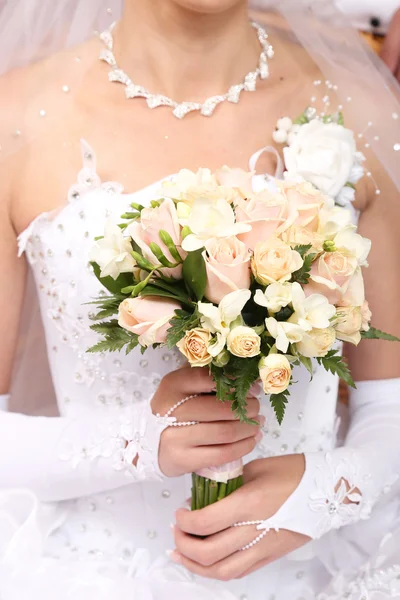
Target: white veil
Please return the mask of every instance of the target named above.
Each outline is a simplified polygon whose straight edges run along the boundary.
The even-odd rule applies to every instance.
[[[277,14],[276,28],[298,40],[318,66],[325,79],[335,83],[335,92],[341,103],[346,104],[351,96],[352,127],[363,135],[363,143],[369,147],[379,161],[379,168],[385,171],[400,192],[400,87],[391,74],[349,25],[345,17],[336,10],[332,0],[256,0],[249,5],[257,11],[272,11]],[[0,5],[0,75],[12,69],[44,58],[64,48],[81,43],[120,18],[125,0],[17,0],[1,0]],[[49,412],[51,392],[50,378],[43,375],[47,370],[45,349],[39,325],[40,320],[37,304],[32,301],[31,281],[27,288],[24,318],[13,378],[11,409],[26,413]],[[6,145],[1,141],[3,157],[13,152],[13,144]],[[33,366],[31,356],[39,357],[37,365]],[[46,409],[43,411],[43,398],[46,398]],[[32,380],[35,372],[36,380]]]

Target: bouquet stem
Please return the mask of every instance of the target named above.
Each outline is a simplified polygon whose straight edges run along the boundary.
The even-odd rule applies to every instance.
[[[229,470],[236,475],[231,478],[221,481],[195,473],[192,474],[192,489],[191,510],[199,510],[217,502],[227,497],[243,485],[243,477],[241,473],[241,460],[235,466],[235,470]],[[214,476],[218,477],[218,471],[216,471]],[[206,470],[211,474],[212,470]],[[240,471],[239,475],[234,472]]]

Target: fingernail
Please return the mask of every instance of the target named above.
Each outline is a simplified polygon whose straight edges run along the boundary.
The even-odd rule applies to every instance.
[[[168,557],[171,560],[177,564],[179,564],[182,562],[181,555],[175,550],[167,550],[166,553]]]
[[[260,431],[255,437],[255,439],[257,443],[261,441],[263,437],[263,435],[264,435],[262,431]]]

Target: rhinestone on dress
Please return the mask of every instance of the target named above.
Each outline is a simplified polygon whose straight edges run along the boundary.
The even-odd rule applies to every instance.
[[[243,83],[231,86],[226,94],[213,96],[207,99],[203,103],[191,102],[178,103],[162,94],[153,94],[143,87],[136,84],[129,77],[118,65],[113,52],[114,41],[112,33],[115,23],[107,30],[100,34],[100,38],[106,47],[100,51],[99,59],[108,64],[111,68],[108,77],[109,81],[125,84],[125,94],[127,99],[140,98],[145,98],[149,108],[153,109],[162,106],[172,107],[174,116],[181,119],[191,112],[198,111],[204,116],[211,116],[217,106],[225,101],[238,103],[242,91],[254,92],[256,88],[258,79],[264,80],[269,77],[268,59],[272,59],[274,55],[274,49],[268,42],[268,35],[262,26],[254,22],[249,22],[256,31],[261,50],[257,68],[245,76]]]

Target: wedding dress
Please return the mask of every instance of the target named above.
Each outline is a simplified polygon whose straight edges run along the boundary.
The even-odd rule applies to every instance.
[[[327,600],[400,597],[400,539],[400,496],[392,492],[376,507],[373,518],[331,533],[244,579],[230,583],[202,580],[169,561],[166,551],[174,547],[170,525],[174,520],[174,511],[184,504],[190,493],[190,478],[164,479],[151,452],[152,431],[146,430],[149,402],[164,374],[182,365],[182,357],[174,351],[150,349],[145,353],[95,355],[85,353],[98,337],[90,328],[91,299],[102,292],[86,258],[96,236],[101,234],[107,217],[119,218],[131,201],[146,205],[156,196],[162,182],[157,182],[133,194],[124,193],[121,184],[101,181],[96,171],[96,153],[86,142],[82,142],[83,167],[68,194],[68,202],[59,212],[40,214],[19,237],[20,253],[25,252],[33,273],[39,298],[50,365],[61,417],[51,418],[8,415],[11,433],[0,441],[2,475],[0,501],[0,600],[109,600],[119,598],[143,600]],[[329,451],[337,445],[339,422],[336,409],[338,380],[317,365],[311,382],[306,369],[297,369],[293,375],[297,383],[282,426],[278,424],[268,401],[261,398],[262,413],[266,416],[263,439],[248,460],[297,452]],[[142,464],[136,468],[122,463],[119,435],[127,427],[133,427]],[[257,175],[254,180],[258,188],[274,185],[272,177]],[[18,426],[18,440],[12,430],[13,418]],[[333,518],[326,504],[324,518]]]

